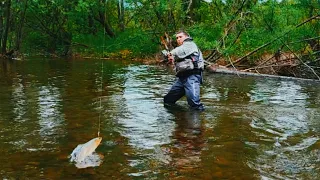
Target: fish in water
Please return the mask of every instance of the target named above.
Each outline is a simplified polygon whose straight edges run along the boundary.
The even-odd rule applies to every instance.
[[[75,162],[77,167],[80,168],[91,167],[96,165],[94,164],[96,164],[100,165],[101,161],[97,155],[93,154],[95,150],[99,145],[102,139],[102,137],[98,137],[89,141],[84,144],[79,144],[73,151],[70,156],[71,157],[70,161],[73,162]]]

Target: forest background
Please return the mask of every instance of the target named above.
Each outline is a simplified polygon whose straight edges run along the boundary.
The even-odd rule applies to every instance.
[[[205,55],[207,62],[218,63],[227,67],[231,66],[242,69],[258,71],[259,67],[269,67],[268,71],[285,72],[280,70],[289,65],[292,72],[292,67],[304,66],[303,70],[308,69],[314,78],[319,78],[316,72],[320,69],[317,64],[320,60],[320,0],[67,0],[0,0],[0,57],[20,57],[40,55],[59,57],[96,57],[129,59],[138,58],[153,58],[165,47],[161,45],[160,37],[167,33],[172,37],[177,30],[183,28],[189,32]]]

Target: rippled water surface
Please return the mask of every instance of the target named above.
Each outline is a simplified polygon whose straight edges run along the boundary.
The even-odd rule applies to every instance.
[[[185,99],[180,100],[177,107],[167,108],[163,106],[162,98],[173,83],[174,77],[171,71],[163,67],[124,63],[119,61],[83,60],[67,60],[35,58],[22,61],[0,60],[0,177],[4,179],[173,179],[320,179],[320,83],[233,76],[205,73],[205,81],[201,90],[201,98],[206,107],[206,111],[200,113],[189,110]],[[99,130],[102,140],[96,151],[102,162],[99,166],[79,169],[70,161],[69,156],[75,147],[96,137]]]

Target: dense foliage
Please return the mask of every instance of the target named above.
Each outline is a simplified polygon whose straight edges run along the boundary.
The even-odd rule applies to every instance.
[[[13,52],[20,52],[26,54],[46,54],[62,56],[68,56],[76,54],[100,56],[141,57],[151,55],[159,51],[161,45],[159,39],[166,31],[173,36],[175,31],[182,28],[188,30],[203,51],[207,51],[207,59],[213,61],[223,57],[240,57],[267,43],[272,42],[254,54],[258,56],[264,53],[273,53],[279,49],[289,51],[309,53],[311,59],[319,59],[319,47],[320,25],[319,19],[320,5],[320,0],[205,0],[78,0],[0,0],[0,46],[1,54],[9,54]],[[313,20],[307,21],[310,17]]]

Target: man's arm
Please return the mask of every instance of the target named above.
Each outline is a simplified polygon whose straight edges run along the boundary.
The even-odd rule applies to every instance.
[[[170,52],[174,57],[174,59],[183,59],[188,56],[194,53],[198,52],[198,49],[195,43],[193,42],[186,42],[184,43],[180,46],[177,47]]]

